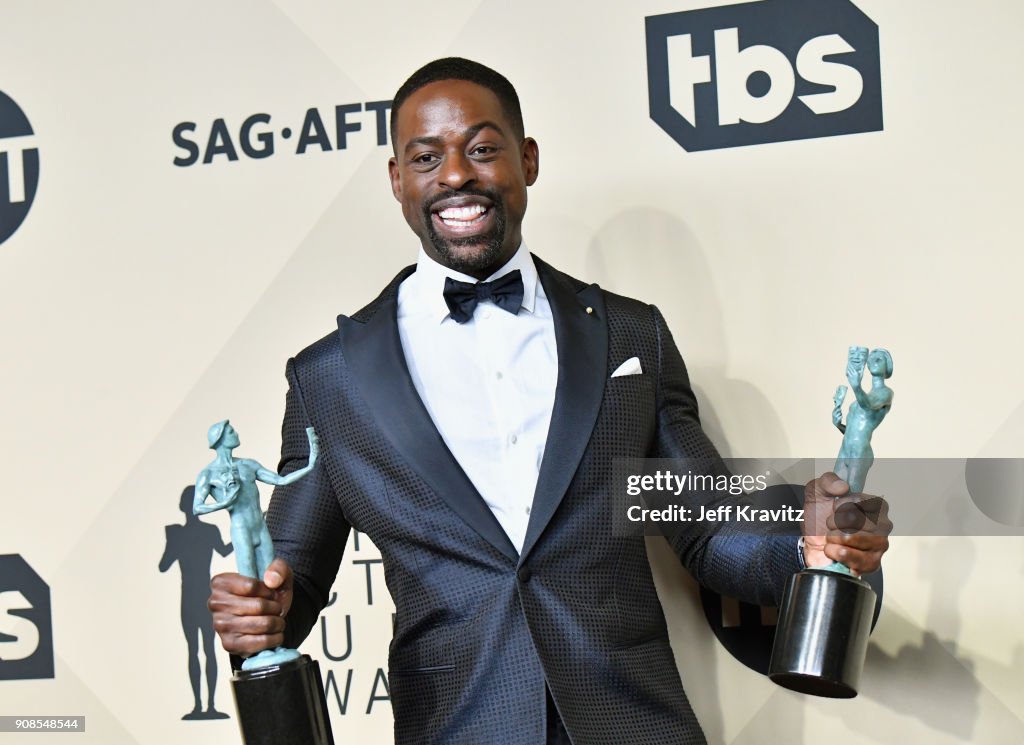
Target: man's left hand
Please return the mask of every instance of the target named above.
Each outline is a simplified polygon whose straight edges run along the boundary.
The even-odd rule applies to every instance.
[[[832,472],[827,472],[818,478],[807,483],[805,490],[804,513],[804,556],[807,567],[822,567],[836,560],[849,567],[855,575],[868,574],[880,569],[882,555],[889,547],[888,536],[894,527],[888,516],[888,503],[882,498],[864,494],[850,495],[849,485]]]

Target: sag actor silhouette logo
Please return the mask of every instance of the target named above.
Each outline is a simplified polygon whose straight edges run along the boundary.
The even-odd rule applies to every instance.
[[[688,152],[883,130],[878,26],[849,0],[766,0],[646,17],[646,39],[650,117]]]
[[[17,104],[0,90],[0,244],[7,240],[21,225],[28,213],[35,196],[39,177],[39,153],[35,143],[34,133],[27,118]]]
[[[187,485],[181,493],[179,507],[184,516],[184,524],[165,525],[165,549],[159,563],[159,572],[166,572],[177,562],[181,576],[181,627],[187,646],[187,670],[193,698],[193,709],[183,716],[182,720],[228,719],[228,715],[217,710],[214,702],[218,674],[216,640],[211,613],[206,604],[210,593],[210,570],[214,552],[227,557],[233,550],[233,545],[224,543],[218,526],[201,522],[193,513],[195,485]],[[204,708],[201,680],[205,668],[206,695]],[[200,658],[200,644],[203,654]]]
[[[0,680],[54,678],[54,669],[50,592],[50,588],[19,554],[0,556]]]

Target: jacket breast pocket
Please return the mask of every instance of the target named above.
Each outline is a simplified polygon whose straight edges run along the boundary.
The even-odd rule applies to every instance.
[[[655,431],[656,415],[656,397],[654,377],[647,374],[635,374],[609,378],[606,383],[599,417],[592,442],[600,447],[611,449],[613,457],[644,457],[648,451]]]

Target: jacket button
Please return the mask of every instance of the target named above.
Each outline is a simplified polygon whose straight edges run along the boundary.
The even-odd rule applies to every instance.
[[[517,570],[517,576],[520,581],[525,583],[530,581],[532,575],[532,571],[527,567],[522,567]]]

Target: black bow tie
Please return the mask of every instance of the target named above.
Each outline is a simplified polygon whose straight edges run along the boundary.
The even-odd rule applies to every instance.
[[[470,320],[479,301],[490,299],[499,307],[515,316],[518,312],[524,296],[524,286],[520,270],[515,270],[492,281],[475,283],[465,282],[446,277],[443,294],[452,318],[461,324]]]

